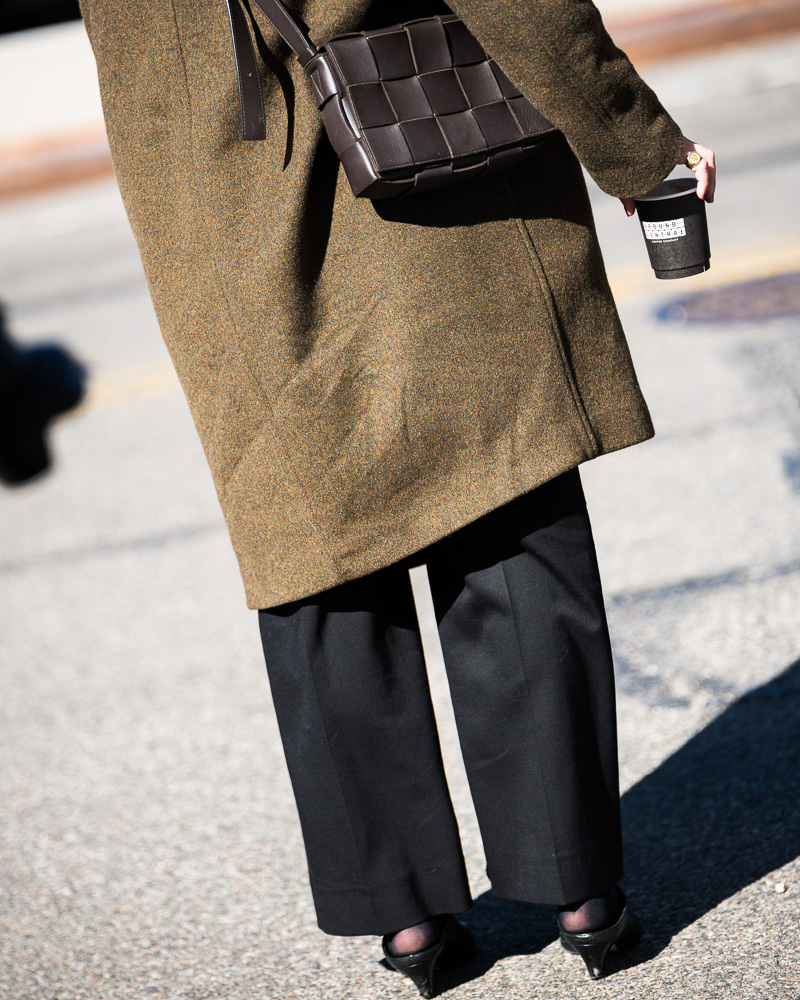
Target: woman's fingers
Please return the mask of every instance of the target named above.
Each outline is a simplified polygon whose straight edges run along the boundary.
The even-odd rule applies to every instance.
[[[681,162],[689,166],[695,174],[698,181],[697,196],[709,203],[713,202],[716,185],[716,171],[714,151],[684,137],[684,145]],[[691,153],[696,155],[687,160]]]
[[[695,174],[697,178],[697,196],[710,204],[714,201],[716,182],[716,168],[714,151],[684,137],[684,146],[679,163],[688,166]],[[636,210],[634,198],[620,198],[622,204],[628,217],[634,215]]]

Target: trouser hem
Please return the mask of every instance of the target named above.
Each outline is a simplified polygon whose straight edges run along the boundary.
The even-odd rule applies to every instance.
[[[494,863],[487,868],[493,894],[503,898],[540,905],[564,906],[570,903],[602,895],[623,877],[622,861],[599,858],[595,855],[580,858],[569,856],[556,859],[550,858],[547,863],[527,859],[517,860],[509,859],[500,863]]]
[[[437,914],[462,912],[471,908],[472,899],[466,874],[462,862],[445,866],[406,873],[394,880],[368,887],[331,885],[311,875],[311,886],[319,927],[328,934],[341,936],[380,935],[389,934],[421,922]]]

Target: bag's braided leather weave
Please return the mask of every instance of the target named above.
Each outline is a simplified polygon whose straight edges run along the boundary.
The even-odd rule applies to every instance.
[[[529,156],[537,144],[555,132],[554,126],[523,97],[456,15],[429,17],[386,28],[336,36],[315,49],[278,0],[254,0],[299,57],[310,79],[329,139],[341,161],[354,194],[375,199],[410,194],[447,186],[508,167]],[[255,58],[239,0],[228,0],[239,81],[244,138],[265,138],[265,124],[259,88],[254,88]],[[284,32],[287,17],[295,32]]]

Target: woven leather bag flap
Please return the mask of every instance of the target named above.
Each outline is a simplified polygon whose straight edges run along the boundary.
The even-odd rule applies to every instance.
[[[450,164],[454,170],[485,164],[495,151],[532,148],[553,126],[523,97],[455,14],[421,19],[387,28],[338,36],[321,45],[338,80],[343,113],[356,137],[360,133],[363,145],[376,172],[383,178],[398,180],[416,175],[421,168]]]

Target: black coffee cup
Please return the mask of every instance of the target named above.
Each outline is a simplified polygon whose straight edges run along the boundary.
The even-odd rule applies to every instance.
[[[710,249],[705,204],[696,194],[697,179],[693,177],[665,180],[645,194],[635,199],[637,211],[650,259],[656,278],[667,279],[686,277],[708,270],[710,266]]]

